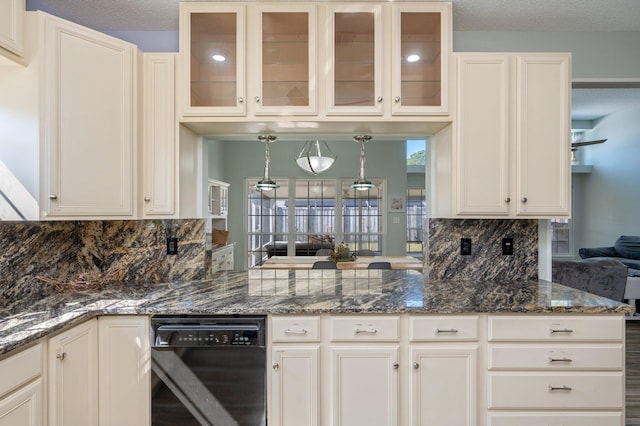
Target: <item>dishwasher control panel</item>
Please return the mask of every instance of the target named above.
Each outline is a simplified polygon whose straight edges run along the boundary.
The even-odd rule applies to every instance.
[[[235,347],[258,346],[262,347],[265,345],[264,318],[213,318],[167,317],[157,318],[151,320],[153,337],[152,341],[154,348],[218,346],[231,346]]]

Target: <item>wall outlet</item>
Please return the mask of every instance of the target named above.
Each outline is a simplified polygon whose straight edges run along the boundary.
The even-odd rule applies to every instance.
[[[170,237],[168,238],[167,239],[167,255],[177,255],[178,253],[178,238],[174,237]]]
[[[503,238],[502,241],[502,254],[505,255],[513,255],[513,249],[514,251],[513,242],[513,238]]]
[[[463,255],[471,255],[472,249],[471,251],[472,243],[470,238],[461,238],[460,241],[460,254]]]

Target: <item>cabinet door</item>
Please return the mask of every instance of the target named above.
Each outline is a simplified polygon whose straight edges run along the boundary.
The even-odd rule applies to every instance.
[[[452,50],[450,37],[451,31],[451,3],[427,3],[419,4],[405,3],[403,4],[392,4],[393,13],[392,32],[393,47],[392,52],[392,92],[393,96],[392,113],[397,115],[404,114],[448,114],[448,89],[449,57]]]
[[[490,215],[505,216],[509,214],[511,199],[509,183],[510,143],[509,56],[504,54],[482,54],[465,53],[456,55],[456,71],[458,91],[455,149],[454,158],[456,205],[456,215]]]
[[[566,216],[570,214],[570,91],[571,85],[570,54],[528,54],[517,57],[517,95],[518,99],[517,136],[517,215],[554,216]]]
[[[51,16],[43,16],[45,32],[44,43],[44,118],[42,164],[42,196],[43,216],[98,217],[130,217],[134,214],[133,197],[134,178],[133,169],[136,136],[134,119],[136,115],[134,77],[136,46]]]
[[[316,76],[317,60],[317,35],[316,30],[317,14],[315,5],[302,5],[290,4],[286,6],[257,6],[251,9],[253,22],[250,27],[254,31],[248,52],[249,67],[252,72],[251,81],[258,85],[252,91],[253,97],[252,104],[256,115],[308,115],[317,114],[316,87],[318,83]]]
[[[180,59],[182,63],[182,112],[184,116],[242,116],[246,114],[245,91],[245,9],[243,5],[234,5],[202,3],[187,3],[180,3]]]
[[[432,347],[415,348],[411,349],[411,359],[413,372],[411,376],[411,425],[464,425],[471,426],[476,425],[476,410],[477,388],[476,382],[477,368],[477,346],[468,346]]]
[[[284,426],[295,426],[302,425],[315,426],[319,424],[319,345],[294,347],[290,346],[273,346],[272,351],[272,373],[271,412],[269,424]]]
[[[345,5],[343,6],[332,6],[328,8],[329,30],[328,28],[329,39],[327,49],[328,54],[327,99],[327,114],[364,115],[383,115],[383,88],[384,62],[382,5]]]
[[[398,424],[398,346],[376,346],[362,345],[358,347],[331,348],[331,385],[333,425],[340,426],[360,425],[377,426],[392,426]]]
[[[154,216],[159,215],[175,215],[176,175],[175,110],[174,106],[175,66],[175,54],[155,53],[146,53],[144,57],[144,66],[143,107],[144,111],[143,144],[143,158],[144,172],[143,191],[144,215]]]
[[[38,426],[43,425],[43,378],[38,379],[28,384],[0,400],[0,426]]]
[[[3,48],[10,52],[19,56],[23,56],[23,27],[25,7],[25,0],[3,0],[0,4],[0,48]],[[0,49],[1,54],[3,49]]]
[[[150,378],[149,373],[150,357],[149,326],[147,316],[114,316],[112,317],[100,317],[98,321],[99,348],[98,352],[99,378],[99,415],[100,425],[133,425],[142,426],[150,424],[149,408],[150,404]]]
[[[58,425],[71,426],[86,426],[98,424],[98,381],[97,336],[97,321],[94,319],[77,326],[54,337],[49,340],[49,425],[54,426]]]

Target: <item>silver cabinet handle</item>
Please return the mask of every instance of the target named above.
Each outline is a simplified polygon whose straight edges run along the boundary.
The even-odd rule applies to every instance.
[[[440,329],[436,329],[436,332],[437,334],[442,333],[458,333],[459,331],[459,330],[452,328],[447,330]]]
[[[367,330],[359,329],[355,329],[355,334],[362,334],[364,333],[375,334],[378,332],[377,329],[372,328]]]
[[[260,98],[259,96],[255,96],[255,102],[258,103],[260,102]]]
[[[523,197],[521,200],[522,203],[526,203],[528,201],[527,197]]]
[[[294,334],[303,335],[307,334],[307,330],[305,329],[295,330],[288,329],[284,330],[285,335],[286,334]]]
[[[238,103],[242,103],[244,102],[244,98],[242,97],[238,97]]]
[[[272,367],[274,371],[278,371],[279,369],[279,365],[278,363],[274,363]]]
[[[505,199],[505,203],[509,204],[511,201],[510,197],[508,197]]]
[[[392,365],[394,369],[398,369],[399,368],[399,364],[396,362],[395,361]]]
[[[572,389],[572,388],[565,385],[559,386],[561,387],[556,387],[549,385],[548,387],[549,391],[571,391]]]
[[[144,201],[147,202],[151,201],[150,200],[150,197],[144,197]]]
[[[64,360],[66,357],[66,352],[63,352],[58,354],[57,353],[56,358],[60,360]]]
[[[568,362],[568,363],[572,362],[572,359],[564,357],[562,358],[551,358],[550,356],[549,361],[550,362]]]
[[[49,199],[54,200],[56,200],[58,198],[56,194],[49,194]]]
[[[378,96],[377,98],[377,102],[380,103],[383,101],[383,97],[382,96]]]
[[[414,369],[418,369],[419,367],[419,363],[415,362],[412,364]]]
[[[399,103],[401,98],[399,97],[401,96],[396,96],[394,100],[395,100],[396,103]]]
[[[552,334],[555,333],[573,333],[573,331],[574,330],[565,328],[566,329],[550,329],[550,331]]]

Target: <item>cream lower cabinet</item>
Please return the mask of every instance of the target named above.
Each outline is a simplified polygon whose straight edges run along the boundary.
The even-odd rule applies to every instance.
[[[150,424],[149,334],[148,319],[144,316],[113,316],[90,320],[49,339],[48,361],[49,365],[49,425],[79,426],[102,425],[125,426],[144,426]]]
[[[54,426],[89,426],[98,424],[98,366],[97,343],[97,320],[93,319],[61,333],[49,339],[48,357],[49,375],[49,425]]]
[[[562,53],[538,53],[516,54],[492,53],[460,53],[456,55],[457,101],[457,113],[453,149],[453,215],[465,217],[547,217],[568,216],[570,212],[570,66],[570,55]]]
[[[44,390],[43,380],[44,362],[43,356],[44,344],[38,344],[0,361],[0,401],[0,426],[37,426],[44,425],[44,407],[43,398]]]
[[[108,316],[98,318],[98,359],[99,425],[104,426],[141,426],[150,425],[150,361],[149,322],[147,316]]]
[[[542,424],[553,426],[622,426],[624,422],[624,316],[543,315],[531,316],[508,316],[490,316],[488,320],[488,369],[487,384],[488,426],[522,425],[526,426]]]

